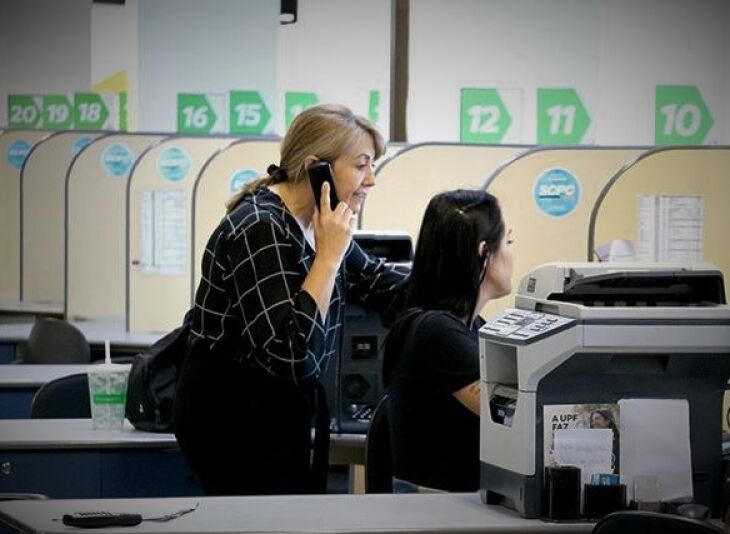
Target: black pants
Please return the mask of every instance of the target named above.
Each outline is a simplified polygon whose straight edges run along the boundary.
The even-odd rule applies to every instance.
[[[320,397],[321,387],[301,387],[285,381],[269,378],[259,371],[234,362],[203,357],[187,357],[178,379],[174,415],[174,430],[180,447],[191,469],[198,477],[207,495],[301,494],[326,492],[327,455],[329,447],[326,402]],[[313,463],[311,429],[317,412],[321,420],[324,416],[326,436],[319,435]]]

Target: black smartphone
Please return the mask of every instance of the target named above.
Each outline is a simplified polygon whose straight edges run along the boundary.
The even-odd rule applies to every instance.
[[[330,163],[325,160],[319,160],[307,166],[307,171],[310,178],[310,181],[314,196],[316,209],[319,209],[322,184],[326,181],[330,184],[330,206],[333,211],[339,202],[336,192]]]

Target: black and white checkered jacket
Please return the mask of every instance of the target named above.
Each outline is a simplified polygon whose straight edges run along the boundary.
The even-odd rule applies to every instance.
[[[269,375],[296,382],[321,377],[337,347],[337,339],[343,326],[345,303],[345,296],[382,312],[394,304],[409,273],[408,267],[391,264],[367,254],[353,241],[337,274],[326,321],[322,320],[315,301],[301,286],[312,264],[315,253],[305,238],[300,227],[279,197],[267,188],[262,188],[242,200],[236,208],[224,217],[209,239],[202,261],[202,277],[196,294],[190,342],[197,348],[226,354],[264,369]]]

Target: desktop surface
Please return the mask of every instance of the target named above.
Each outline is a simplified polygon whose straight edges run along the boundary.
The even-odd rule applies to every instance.
[[[462,494],[406,494],[262,496],[240,497],[187,497],[171,499],[126,499],[15,501],[0,502],[0,518],[10,518],[18,526],[30,532],[62,533],[71,531],[60,522],[64,513],[99,511],[137,513],[146,518],[162,516],[198,506],[195,510],[168,522],[145,521],[133,530],[143,534],[179,532],[238,533],[255,532],[259,533],[288,532],[316,533],[461,532],[477,533],[590,532],[595,523],[548,523],[537,520],[525,520],[515,512],[500,507],[483,505],[477,493]],[[131,532],[129,527],[104,528],[106,534]]]
[[[121,429],[92,429],[92,419],[18,419],[12,420],[0,420],[0,464],[6,466],[0,477],[0,492],[40,493],[56,499],[162,497],[201,494],[201,490],[189,472],[173,434],[138,431],[126,421]],[[351,465],[364,463],[365,437],[333,434],[330,444],[330,463]],[[352,488],[356,482],[351,478]]]

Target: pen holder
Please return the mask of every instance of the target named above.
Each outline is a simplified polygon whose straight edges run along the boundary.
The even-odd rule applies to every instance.
[[[551,521],[579,520],[580,510],[580,488],[581,472],[580,468],[573,466],[545,466],[542,497],[543,505],[543,519]]]
[[[602,485],[584,484],[584,517],[591,519],[599,519],[612,512],[622,510],[626,508],[626,488],[625,484],[615,485]]]

